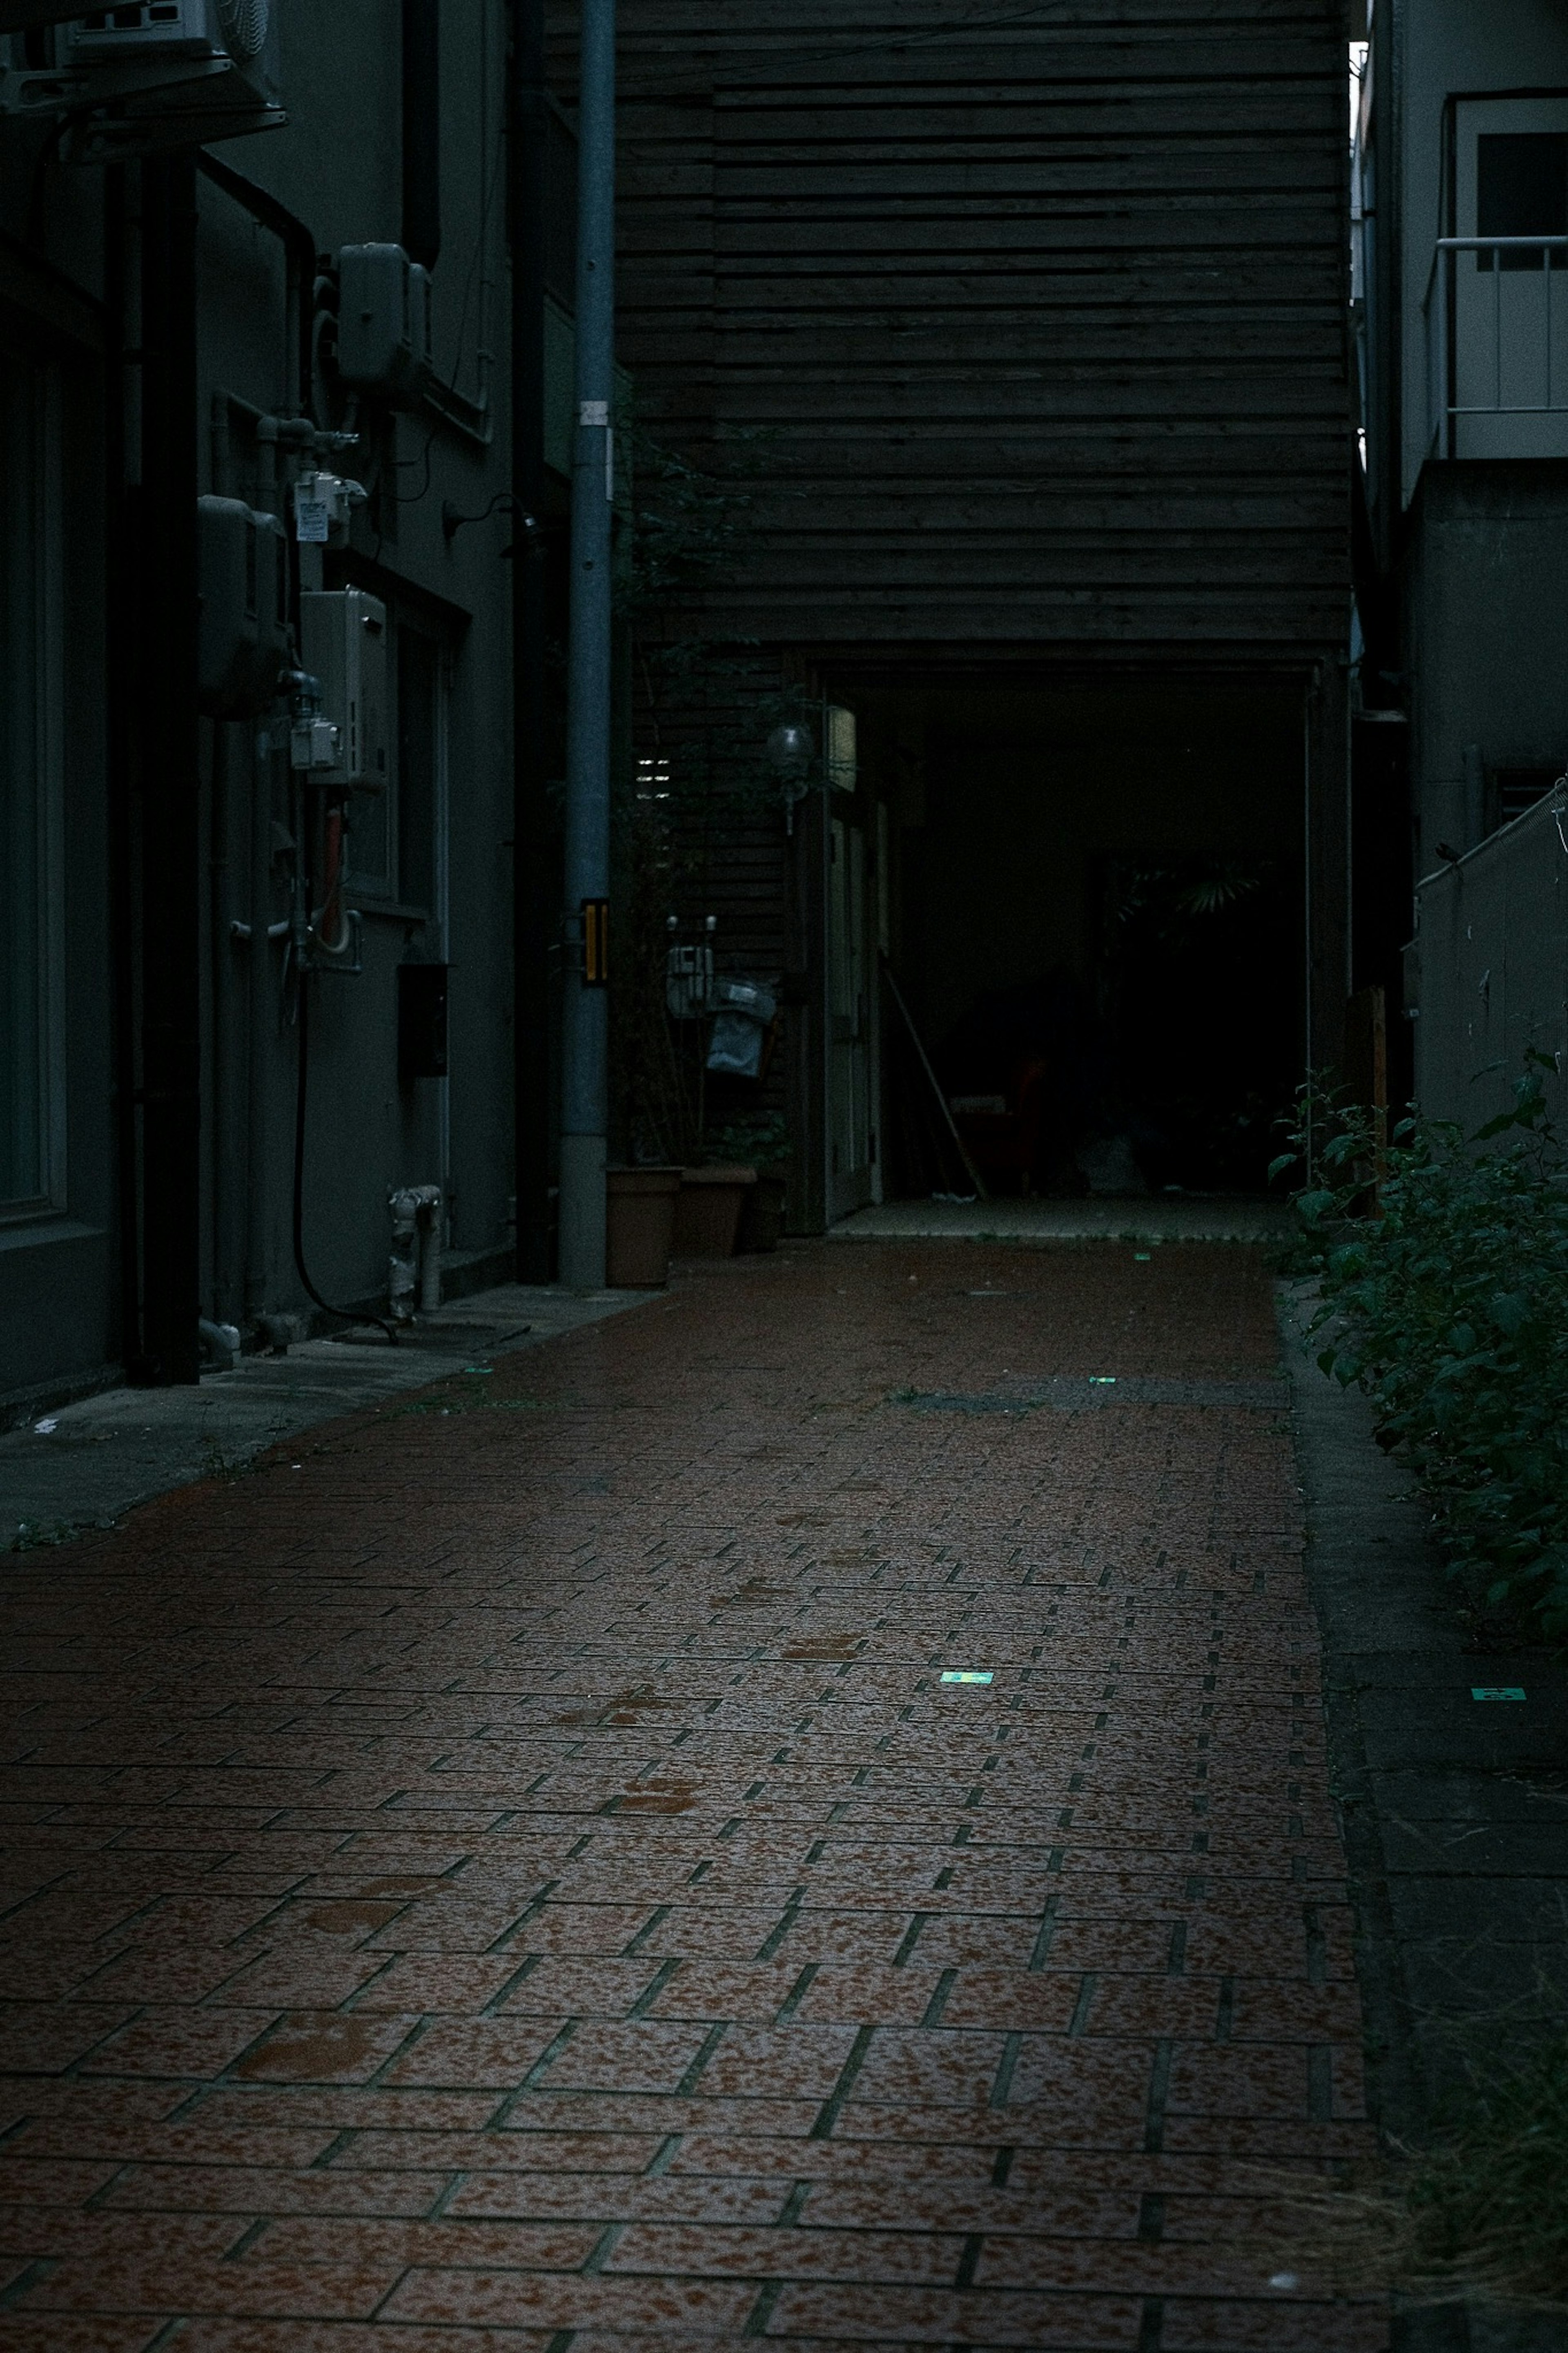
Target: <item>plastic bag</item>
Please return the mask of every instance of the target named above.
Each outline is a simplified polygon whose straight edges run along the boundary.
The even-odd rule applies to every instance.
[[[713,983],[713,999],[716,1008],[709,1046],[706,1067],[711,1072],[752,1079],[760,1075],[766,1032],[774,1017],[777,1003],[773,992],[761,982],[721,977]]]

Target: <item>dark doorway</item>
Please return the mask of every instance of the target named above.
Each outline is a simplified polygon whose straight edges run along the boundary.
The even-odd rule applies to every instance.
[[[868,737],[881,720],[893,872],[891,961],[952,1114],[992,1190],[1066,1193],[1261,1190],[1303,1060],[1302,695],[1291,682],[1160,681],[1147,678],[1039,689],[960,690],[895,699],[867,713]],[[920,1146],[924,1123],[903,1103],[889,1101],[889,1189],[917,1194],[953,1183],[952,1155],[941,1166]],[[911,1063],[894,1058],[889,1085],[910,1092]]]
[[[1277,856],[1222,857],[1198,852],[1150,864],[1116,857],[1102,865],[1096,984],[1104,1041],[1105,1083],[1098,1109],[1101,1125],[1127,1137],[1136,1164],[1152,1187],[1203,1190],[1262,1189],[1278,1141],[1278,1122],[1299,1074],[1296,1008],[1300,980],[1279,952],[1294,929],[1291,886]]]

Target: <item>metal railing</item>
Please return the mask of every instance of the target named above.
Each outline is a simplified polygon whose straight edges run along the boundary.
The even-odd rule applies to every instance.
[[[1568,237],[1477,236],[1437,239],[1423,305],[1426,345],[1429,456],[1517,454],[1499,447],[1470,452],[1459,448],[1461,420],[1568,415],[1568,297],[1554,282],[1568,270]],[[1473,273],[1460,267],[1465,256],[1478,257]]]

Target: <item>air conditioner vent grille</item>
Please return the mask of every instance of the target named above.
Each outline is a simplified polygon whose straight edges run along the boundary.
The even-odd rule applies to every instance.
[[[259,55],[266,40],[268,17],[268,0],[217,0],[217,13],[226,44],[239,60],[248,60]]]

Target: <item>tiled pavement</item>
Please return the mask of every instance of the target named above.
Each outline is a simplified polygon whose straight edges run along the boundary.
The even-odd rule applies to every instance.
[[[1362,2150],[1359,2025],[1270,1296],[1261,1254],[1228,1247],[1030,1251],[952,1244],[803,1248],[694,1273],[671,1298],[295,1442],[243,1476],[173,1494],[112,1534],[6,1562],[8,1883],[0,1924],[5,2083],[0,2344],[9,2353],[606,2353],[615,2346],[880,2345],[1377,2353],[1382,2311],[1325,2302],[1278,2232],[1268,2177]]]

